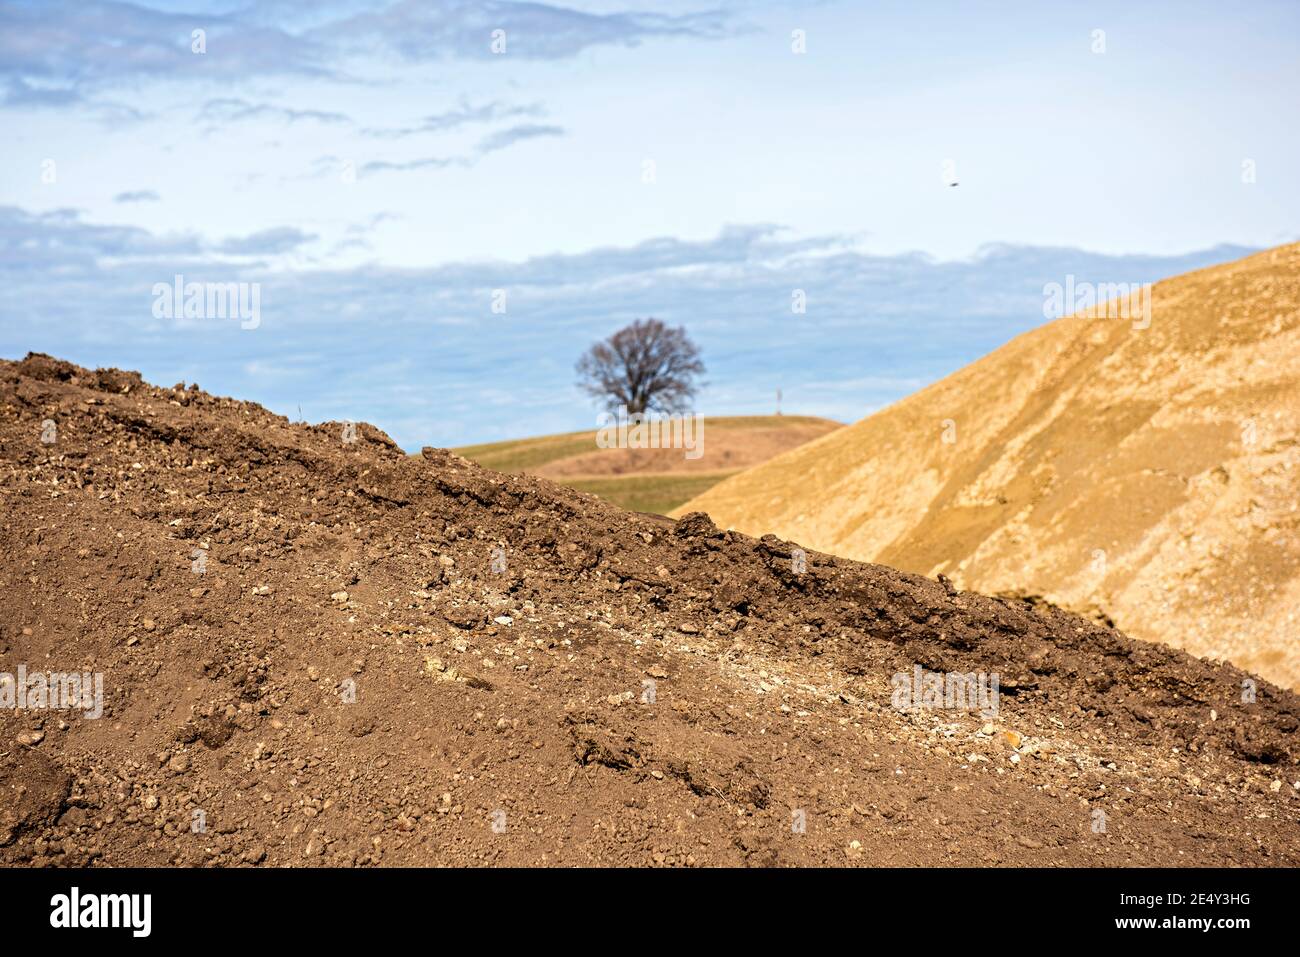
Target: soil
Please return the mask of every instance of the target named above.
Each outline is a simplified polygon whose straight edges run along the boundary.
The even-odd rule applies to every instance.
[[[719,530],[699,512],[674,521],[628,512],[537,477],[501,475],[434,448],[410,458],[374,427],[295,424],[256,405],[37,356],[0,364],[0,670],[103,673],[103,716],[94,721],[70,711],[0,709],[0,863],[8,865],[1290,865],[1300,864],[1300,699],[1236,668],[1139,641],[1041,602],[978,596],[939,581]],[[997,672],[1002,693],[996,718],[965,710],[902,710],[891,706],[891,677],[919,666],[935,672]]]

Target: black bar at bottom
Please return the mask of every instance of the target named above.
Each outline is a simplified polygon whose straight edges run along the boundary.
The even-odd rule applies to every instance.
[[[1250,940],[1252,934],[1289,932],[1294,923],[1296,871],[1184,869],[1076,870],[1057,869],[596,871],[592,870],[386,870],[272,869],[114,870],[0,869],[0,892],[10,941],[75,937],[82,943],[113,938],[129,946],[151,942],[260,946],[276,941],[338,945],[404,939],[454,948],[467,936],[495,947],[514,939],[532,946],[552,940],[585,947],[673,938],[688,921],[693,949],[711,937],[732,947],[745,940],[771,943],[773,933],[789,929],[816,939],[830,932],[882,942],[899,933],[917,942],[1016,939],[1025,932],[1052,931],[1069,940],[1185,940],[1192,935],[1226,946]]]

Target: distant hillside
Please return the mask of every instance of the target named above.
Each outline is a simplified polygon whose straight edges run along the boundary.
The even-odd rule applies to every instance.
[[[753,416],[705,418],[703,455],[689,460],[681,449],[599,449],[595,430],[490,443],[459,448],[453,451],[479,464],[499,471],[543,476],[570,487],[592,493],[624,507],[643,512],[665,513],[728,477],[842,427],[837,421],[805,416]]]
[[[866,419],[722,482],[676,511],[705,510],[721,525],[756,535],[771,532],[816,549],[926,574],[946,574],[964,589],[1037,596],[1071,609],[1111,619],[1130,634],[1232,661],[1282,684],[1300,684],[1300,248],[1297,243],[1155,284],[1149,329],[1124,319],[1071,316],[1038,328],[940,382]]]

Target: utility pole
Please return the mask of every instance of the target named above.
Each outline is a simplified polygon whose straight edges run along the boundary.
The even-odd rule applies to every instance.
[[[776,416],[782,416],[781,407],[782,390],[779,387],[776,391]]]

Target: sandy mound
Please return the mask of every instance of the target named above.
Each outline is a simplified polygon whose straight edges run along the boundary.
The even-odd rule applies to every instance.
[[[681,508],[706,511],[721,525],[756,534],[772,532],[826,551],[931,575],[945,573],[961,586],[989,593],[1032,595],[1113,622],[1130,634],[1233,662],[1293,688],[1300,685],[1300,443],[1300,245],[1292,245],[1155,284],[1150,328],[1121,318],[1066,318],[1037,329],[920,393],[858,423],[720,484]]]
[[[1295,758],[1300,699],[1263,682],[1243,701],[1244,675],[1043,606],[958,592],[942,582],[796,550],[781,541],[721,532],[698,514],[676,523],[633,515],[541,479],[494,474],[443,451],[409,458],[373,427],[293,424],[256,406],[37,356],[0,364],[0,492],[3,496],[0,651],[3,669],[102,675],[102,717],[55,710],[0,710],[0,864],[221,864],[1300,864]],[[891,675],[927,671],[999,673],[999,713],[891,708]]]

